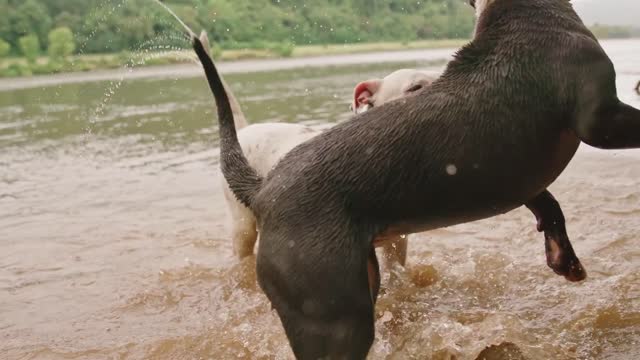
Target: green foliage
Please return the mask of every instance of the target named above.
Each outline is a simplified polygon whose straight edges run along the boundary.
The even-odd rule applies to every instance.
[[[39,44],[47,45],[47,35],[51,27],[51,17],[46,6],[46,1],[38,0],[28,0],[24,1],[9,1],[10,4],[14,2],[17,3],[15,7],[9,6],[9,11],[10,25],[13,31],[14,36],[18,37],[33,34],[38,38]]]
[[[0,58],[2,58],[8,55],[11,49],[11,48],[10,44],[2,39],[0,39]]]
[[[468,38],[472,32],[474,22],[473,11],[465,0],[316,0],[312,1],[290,0],[163,0],[183,20],[197,32],[202,29],[207,31],[212,42],[223,49],[263,49],[284,56],[296,45],[315,45],[388,41],[403,42],[418,40],[457,38]],[[53,28],[65,27],[71,30],[75,41],[74,53],[117,53],[122,51],[161,50],[190,47],[180,26],[166,11],[152,0],[0,0],[0,37],[8,42],[14,51],[21,49],[18,39],[26,35],[35,34],[43,48],[50,47],[48,34]],[[593,29],[598,38],[640,36],[640,30],[626,27],[597,26]],[[55,56],[67,56],[69,47],[56,45],[48,53]]]
[[[285,57],[304,53],[303,45],[319,45],[314,49],[333,48],[328,44],[345,44],[375,42],[387,42],[405,44],[417,40],[469,38],[473,30],[474,20],[473,11],[466,0],[319,0],[312,1],[290,0],[163,0],[180,18],[197,32],[204,29],[212,42],[211,55],[218,60],[224,52],[225,60],[258,57]],[[151,52],[191,48],[180,25],[162,8],[152,0],[0,0],[0,58],[23,54],[29,60],[7,58],[0,62],[0,76],[19,76],[75,70],[88,70],[119,67],[125,64],[165,64],[181,60],[177,58],[150,56]],[[596,25],[591,29],[598,38],[640,37],[640,28]],[[39,54],[46,49],[50,61],[37,61]],[[74,54],[111,53],[120,54],[81,57]]]
[[[40,53],[40,43],[36,35],[28,35],[22,37],[18,39],[19,46],[23,56],[31,63],[35,63]]]
[[[60,27],[51,31],[48,36],[49,45],[48,50],[49,57],[54,61],[63,60],[74,53],[75,47],[74,39],[72,31],[67,27]]]
[[[211,47],[210,52],[213,59],[216,60],[220,59],[222,55],[223,51],[223,49],[216,43],[214,43]]]
[[[32,73],[37,75],[44,74],[58,73],[64,70],[64,66],[61,62],[51,61],[46,63],[40,64],[37,63],[30,66]]]
[[[271,50],[276,54],[281,57],[291,57],[295,48],[295,44],[294,46],[291,42],[283,42],[272,46],[270,50]]]
[[[33,73],[29,65],[26,64],[14,63],[7,68],[7,76],[17,77],[20,76],[29,76],[33,74]]]
[[[276,52],[284,56],[296,45],[312,45],[388,41],[403,41],[452,37],[469,38],[473,24],[473,10],[461,0],[321,0],[304,2],[297,0],[165,0],[167,4],[195,31],[206,30],[212,42],[224,49],[258,48]],[[162,47],[189,48],[189,43],[184,39],[183,31],[174,19],[152,0],[0,0],[0,38],[4,38],[14,49],[18,49],[18,39],[24,35],[35,34],[45,48],[49,47],[48,33],[54,28],[65,27],[70,29],[75,38],[75,53],[108,53],[125,51],[158,50]]]

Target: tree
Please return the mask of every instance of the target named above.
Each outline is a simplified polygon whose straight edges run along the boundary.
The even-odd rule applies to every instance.
[[[211,40],[225,49],[250,47],[268,48],[281,44],[291,43],[295,45],[384,41],[400,41],[455,37],[468,38],[474,24],[473,9],[463,0],[328,0],[303,1],[294,0],[163,0],[186,23],[195,30],[206,29]],[[172,48],[189,48],[189,42],[184,39],[179,25],[165,10],[150,0],[0,0],[0,37],[9,43],[12,49],[21,49],[18,39],[24,35],[36,34],[43,49],[48,48],[50,30],[57,27],[68,27],[74,35],[75,52],[90,53],[149,50]]]
[[[2,39],[0,39],[0,58],[7,56],[9,53],[11,48],[10,44]]]
[[[46,45],[47,35],[51,27],[51,18],[43,1],[33,0],[27,0],[16,6],[11,20],[13,29],[20,37],[29,34],[35,34],[38,38],[39,44],[43,44]]]
[[[28,35],[20,38],[19,41],[20,50],[30,63],[35,63],[40,52],[40,44],[37,35]]]
[[[63,60],[69,56],[74,52],[75,48],[74,37],[72,31],[67,27],[58,27],[50,32],[48,36],[49,44],[48,51],[49,57],[53,60]]]
[[[2,14],[0,17],[0,38],[6,41],[10,44],[15,44],[15,38],[13,30],[14,30],[11,23],[12,15],[14,11],[12,7],[10,7],[7,0],[0,0],[0,14]]]

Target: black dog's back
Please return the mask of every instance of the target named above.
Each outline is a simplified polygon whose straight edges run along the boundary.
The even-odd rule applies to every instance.
[[[391,226],[401,221],[422,230],[481,218],[512,210],[548,186],[562,171],[577,148],[578,139],[560,131],[569,127],[572,114],[567,110],[574,97],[571,81],[557,81],[566,78],[562,64],[570,54],[576,34],[589,34],[577,17],[568,15],[550,19],[546,26],[551,29],[562,27],[565,31],[544,33],[533,31],[525,37],[528,24],[525,20],[535,11],[550,11],[534,3],[555,3],[551,1],[530,2],[514,1],[499,8],[499,1],[489,16],[500,16],[501,20],[489,29],[480,29],[477,39],[460,51],[439,80],[416,96],[386,104],[356,117],[293,149],[270,174],[257,198],[261,216],[268,217],[271,211],[278,211],[277,216],[314,218],[320,209],[341,206],[362,221]],[[506,34],[508,40],[495,43],[492,38]],[[516,62],[510,58],[513,52],[519,56]],[[340,204],[329,204],[333,197]],[[292,214],[280,214],[290,209]],[[296,204],[285,205],[290,200]]]

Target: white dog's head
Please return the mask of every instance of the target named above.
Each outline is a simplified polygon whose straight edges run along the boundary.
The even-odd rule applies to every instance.
[[[351,105],[351,110],[357,114],[365,111],[374,106],[379,106],[387,102],[406,96],[413,94],[430,85],[438,77],[434,74],[430,74],[426,72],[412,69],[400,69],[388,75],[382,79],[372,79],[358,83],[354,89],[353,101]]]

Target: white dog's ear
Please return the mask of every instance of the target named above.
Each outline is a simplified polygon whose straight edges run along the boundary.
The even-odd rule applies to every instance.
[[[359,113],[359,111],[362,107],[372,105],[372,98],[379,89],[382,82],[382,79],[371,79],[363,82],[359,82],[354,89],[353,102],[350,109],[356,113]]]

